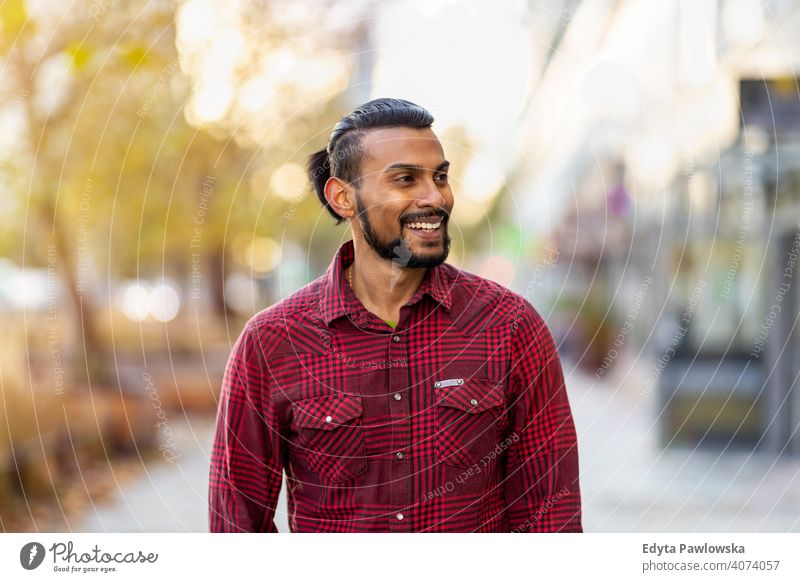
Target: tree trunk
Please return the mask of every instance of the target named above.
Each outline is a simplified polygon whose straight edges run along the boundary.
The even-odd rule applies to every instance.
[[[43,208],[43,224],[52,226],[51,236],[58,266],[57,270],[60,274],[69,298],[71,311],[76,327],[76,346],[72,353],[72,365],[76,379],[90,380],[94,385],[105,386],[111,378],[106,350],[98,332],[95,304],[90,293],[85,293],[79,288],[73,252],[68,240],[55,216],[55,209],[49,201]]]
[[[211,251],[210,256],[210,274],[209,274],[211,289],[211,308],[213,313],[218,317],[224,320],[232,314],[225,301],[224,288],[226,277],[226,257],[224,247],[221,246]]]

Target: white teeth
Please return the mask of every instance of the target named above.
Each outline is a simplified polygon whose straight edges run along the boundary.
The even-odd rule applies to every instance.
[[[411,223],[407,224],[407,227],[417,229],[431,230],[435,230],[439,228],[441,224],[441,221],[436,223]]]

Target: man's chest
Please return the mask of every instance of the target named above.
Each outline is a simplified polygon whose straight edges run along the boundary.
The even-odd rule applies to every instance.
[[[305,339],[293,343],[297,348],[269,361],[271,391],[291,450],[302,459],[302,463],[332,482],[346,481],[365,470],[366,461],[414,461],[419,470],[438,462],[466,468],[480,462],[507,428],[507,408],[508,328],[493,328],[467,337],[451,324],[430,321],[425,325],[390,333],[360,330],[346,326],[331,333],[324,329],[306,330]]]

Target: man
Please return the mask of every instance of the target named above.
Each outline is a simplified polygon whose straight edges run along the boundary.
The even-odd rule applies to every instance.
[[[290,529],[299,532],[529,532],[582,532],[576,436],[558,355],[548,327],[527,300],[497,284],[446,264],[450,243],[448,224],[454,201],[442,146],[431,128],[433,118],[425,109],[402,99],[377,99],[360,106],[336,124],[326,149],[311,156],[307,169],[321,203],[338,222],[348,221],[353,239],[341,246],[325,275],[252,318],[239,337],[226,369],[211,460],[210,485],[210,531],[277,531],[273,520],[284,470],[286,474]]]

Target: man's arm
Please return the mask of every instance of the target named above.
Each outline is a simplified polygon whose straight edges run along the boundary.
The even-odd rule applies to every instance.
[[[221,392],[211,459],[209,482],[209,531],[214,532],[277,532],[273,519],[282,481],[284,447],[278,417],[269,393],[269,372],[257,334],[249,321],[234,346],[226,367]]]
[[[527,532],[582,532],[577,439],[566,390],[561,365],[552,336],[543,320],[527,300],[523,300],[517,311],[512,337],[511,364],[509,380],[509,435],[511,439],[505,459],[504,490],[508,523],[511,531]]]

